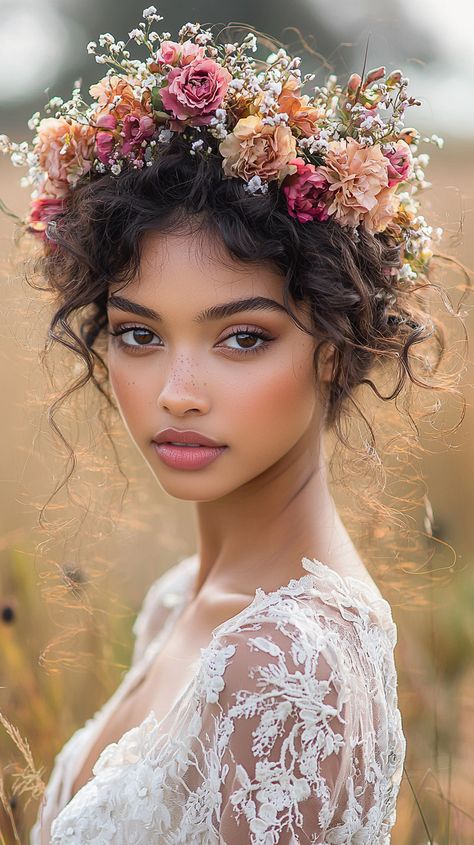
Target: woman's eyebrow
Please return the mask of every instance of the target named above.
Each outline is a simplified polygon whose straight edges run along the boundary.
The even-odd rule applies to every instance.
[[[260,296],[236,300],[221,304],[212,306],[202,311],[193,318],[194,322],[201,323],[207,320],[218,320],[246,310],[267,310],[283,312],[288,315],[287,309],[275,300]],[[107,302],[107,307],[121,310],[137,314],[139,316],[161,322],[164,320],[159,313],[148,307],[132,301],[120,296],[111,294]]]

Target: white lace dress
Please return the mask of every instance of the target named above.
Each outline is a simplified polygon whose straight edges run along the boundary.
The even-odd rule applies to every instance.
[[[352,577],[342,577],[320,561],[302,558],[305,574],[269,594],[258,588],[250,606],[214,629],[211,641],[201,652],[192,677],[161,721],[152,710],[143,722],[103,749],[93,769],[93,777],[71,798],[71,786],[94,741],[113,710],[141,680],[188,600],[198,565],[197,554],[184,559],[151,584],[134,624],[135,646],[132,664],[111,699],[70,738],[58,753],[38,816],[30,835],[30,845],[230,845],[388,845],[396,816],[396,805],[406,748],[397,698],[397,678],[393,654],[398,635],[389,605],[372,586]]]

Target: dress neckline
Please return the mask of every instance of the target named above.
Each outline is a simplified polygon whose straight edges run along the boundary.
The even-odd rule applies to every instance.
[[[250,603],[236,614],[223,622],[212,630],[208,644],[201,649],[201,653],[194,664],[194,670],[184,687],[165,714],[159,720],[153,707],[141,722],[124,732],[117,742],[109,743],[100,753],[94,766],[100,768],[99,760],[105,761],[115,747],[123,743],[128,735],[138,731],[147,730],[150,724],[156,728],[165,723],[177,712],[190,691],[197,683],[207,654],[211,652],[215,642],[223,631],[234,626],[253,612],[277,601],[283,593],[291,596],[316,594],[326,595],[342,593],[346,602],[367,608],[377,607],[379,618],[383,628],[388,631],[393,646],[396,641],[396,627],[392,617],[390,604],[380,595],[377,587],[354,576],[343,576],[331,567],[314,558],[301,557],[301,563],[306,572],[298,578],[291,578],[288,583],[267,592],[258,586]],[[137,665],[138,677],[134,677],[135,682],[130,689],[124,688],[124,695],[117,698],[113,710],[103,715],[109,717],[141,680],[156,653],[158,653],[166,639],[162,640],[163,632],[169,636],[191,598],[193,583],[192,578],[186,578],[185,586],[180,595],[172,616],[173,623],[160,630],[150,641]],[[71,789],[85,755],[84,750],[77,761],[77,770],[71,775],[66,803],[70,802],[91,780],[86,783],[71,798]],[[182,560],[177,566],[186,566],[193,574],[198,561],[198,553]],[[103,726],[103,719],[99,719],[90,739],[93,744]]]
[[[213,643],[217,635],[246,616],[257,607],[276,601],[283,594],[298,595],[322,592],[326,593],[333,589],[344,594],[345,598],[371,608],[376,606],[385,621],[385,626],[389,628],[394,626],[390,604],[381,594],[376,585],[351,575],[343,575],[318,559],[302,556],[301,565],[307,571],[298,578],[292,578],[285,584],[279,586],[274,590],[268,592],[258,587],[249,603],[240,611],[214,628],[211,632],[209,644],[202,650],[206,651]],[[174,623],[171,627],[169,635],[192,598],[193,581],[192,577],[186,579],[184,588],[180,593],[173,618]],[[149,642],[141,660],[150,652],[154,655],[158,645],[163,646],[161,629]],[[180,561],[177,567],[186,566],[194,575],[198,562],[198,552]]]

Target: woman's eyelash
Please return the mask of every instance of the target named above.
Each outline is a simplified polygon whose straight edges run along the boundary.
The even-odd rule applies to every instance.
[[[239,334],[243,334],[261,339],[262,343],[257,346],[249,348],[233,348],[229,347],[232,351],[238,355],[247,355],[263,351],[274,338],[261,330],[252,329],[249,327],[239,327],[221,340],[224,341]],[[156,334],[151,330],[141,325],[130,325],[128,326],[120,326],[115,330],[109,330],[108,333],[114,337],[119,347],[126,349],[134,353],[148,347],[153,348],[152,344],[133,345],[123,341],[122,336],[129,333],[143,331],[151,335]]]

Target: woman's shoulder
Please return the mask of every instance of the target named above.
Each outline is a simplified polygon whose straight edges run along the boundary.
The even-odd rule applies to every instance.
[[[153,581],[147,589],[133,624],[132,631],[135,639],[132,665],[136,664],[142,657],[148,645],[159,632],[166,619],[176,606],[179,605],[188,586],[190,577],[195,568],[196,562],[196,555],[194,554],[181,559],[170,567]]]
[[[241,682],[254,685],[258,674],[269,672],[272,678],[278,677],[283,690],[295,690],[295,684],[303,679],[302,666],[317,680],[321,670],[326,681],[330,669],[332,679],[342,688],[356,690],[363,686],[369,691],[374,689],[374,679],[384,684],[386,693],[396,687],[396,673],[394,659],[394,647],[397,641],[397,631],[388,602],[365,582],[343,578],[323,564],[314,567],[307,561],[308,574],[271,593],[257,590],[254,600],[239,614],[216,628],[209,646],[203,650],[203,685],[208,701],[216,700],[215,692],[227,685],[234,692],[241,687]]]
[[[251,603],[240,613],[215,629],[214,636],[217,643],[234,635],[239,641],[246,640],[246,634],[256,630],[267,630],[289,647],[295,639],[309,646],[335,637],[349,649],[360,649],[376,640],[380,654],[382,642],[390,652],[397,643],[397,627],[394,621],[390,605],[373,582],[350,576],[343,576],[330,567],[315,559],[302,558],[302,564],[306,574],[268,593],[258,587]]]

